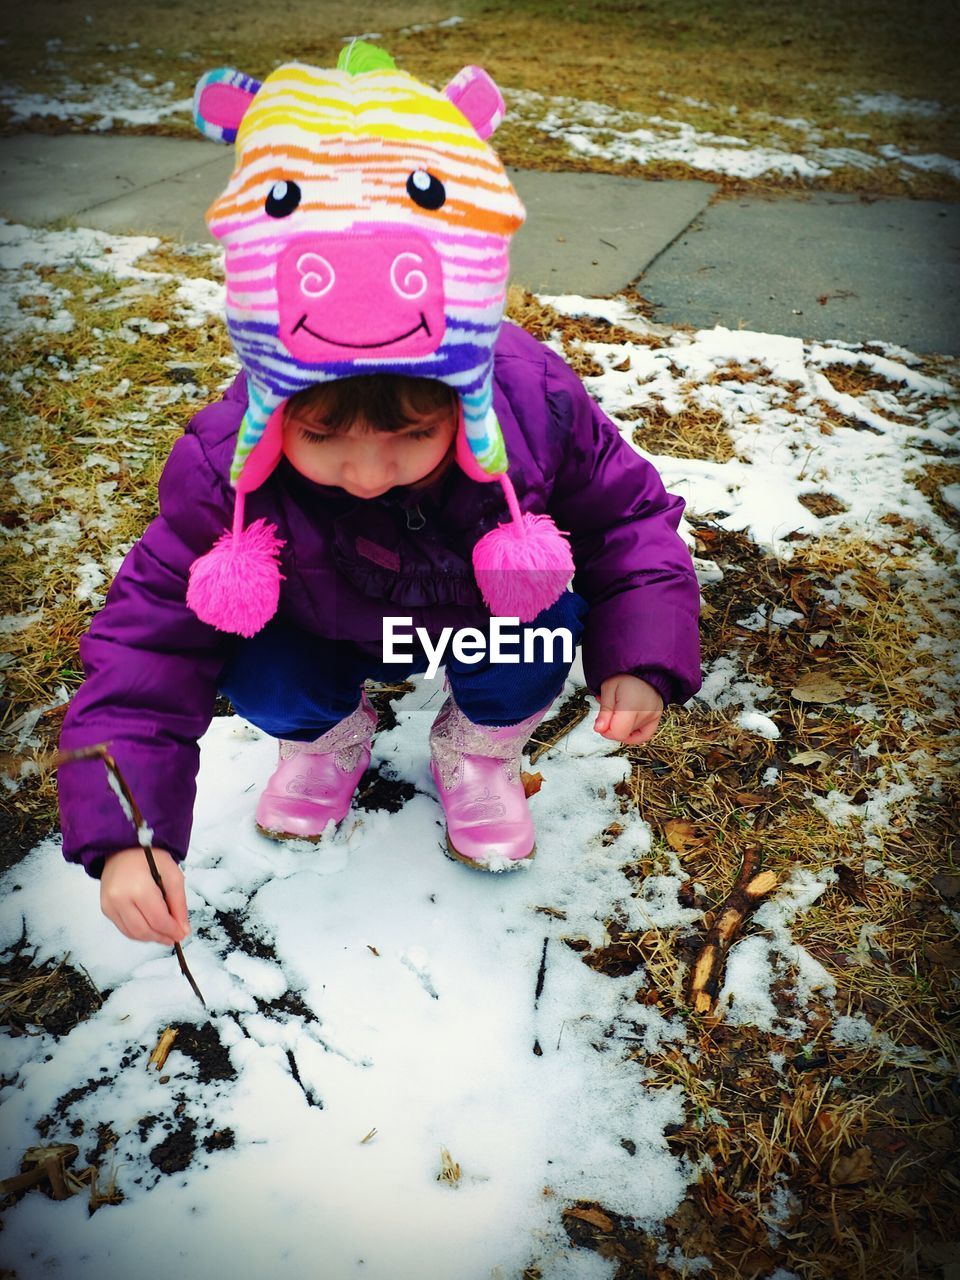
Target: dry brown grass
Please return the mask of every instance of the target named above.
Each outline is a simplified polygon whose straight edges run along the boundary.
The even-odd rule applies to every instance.
[[[636,410],[632,413],[640,422],[633,434],[633,441],[649,454],[702,459],[722,463],[730,460],[735,454],[729,432],[721,414],[715,410],[692,404],[688,405],[679,413],[668,413],[659,402]],[[620,415],[629,420],[631,413]]]
[[[440,85],[466,63],[481,63],[506,88],[599,102],[612,108],[687,122],[703,134],[736,135],[752,146],[791,152],[809,147],[807,120],[824,147],[853,147],[881,160],[872,170],[849,164],[816,179],[770,174],[750,181],[658,159],[643,165],[582,157],[538,127],[537,116],[510,115],[498,134],[498,148],[507,162],[521,166],[634,173],[657,179],[699,177],[718,182],[725,195],[818,189],[957,199],[960,183],[946,174],[909,169],[879,157],[880,146],[893,143],[907,152],[956,155],[955,118],[958,97],[948,35],[956,16],[944,0],[913,10],[901,0],[858,1],[841,9],[822,0],[793,11],[752,0],[732,10],[720,0],[649,0],[645,4],[610,6],[596,0],[507,3],[467,0],[456,11],[465,20],[458,26],[411,31],[414,25],[448,19],[450,10],[429,2],[363,4],[287,0],[281,22],[264,6],[215,0],[199,9],[177,0],[151,6],[118,6],[107,0],[41,0],[25,14],[12,7],[3,23],[0,71],[10,83],[55,92],[65,79],[95,85],[122,76],[153,75],[155,85],[172,82],[171,99],[189,97],[199,72],[228,63],[262,78],[280,61],[294,58],[331,65],[349,33],[376,31],[401,65]],[[857,91],[890,91],[909,99],[937,99],[948,109],[937,116],[858,114],[839,100]],[[187,116],[147,126],[118,126],[132,132],[191,134]],[[81,126],[36,116],[30,127],[64,133]]]
[[[689,1257],[705,1252],[721,1280],[764,1275],[781,1265],[811,1280],[874,1276],[939,1276],[933,1245],[956,1230],[955,1093],[960,955],[955,927],[940,908],[959,894],[957,781],[941,756],[950,728],[919,686],[909,659],[918,624],[905,611],[925,608],[926,587],[907,560],[866,542],[800,541],[789,564],[762,555],[743,537],[704,526],[697,530],[704,554],[737,571],[706,590],[709,609],[703,627],[706,660],[735,650],[745,671],[776,691],[763,705],[782,735],[771,742],[738,729],[720,712],[673,713],[651,745],[625,749],[633,769],[619,789],[624,805],[637,808],[671,848],[708,913],[734,882],[744,849],[760,843],[765,866],[787,882],[794,868],[835,873],[835,883],[791,925],[792,937],[826,968],[835,985],[837,1010],[862,1015],[891,1043],[890,1051],[832,1042],[833,1011],[819,995],[798,1007],[793,966],[784,963],[772,996],[785,1024],[800,1016],[804,1035],[773,1033],[692,1015],[682,993],[697,936],[681,929],[643,938],[645,975],[635,1001],[686,1021],[701,1058],[675,1047],[657,1055],[635,1052],[645,1088],[683,1087],[689,1120],[670,1136],[671,1149],[697,1160],[705,1151],[714,1163],[666,1223],[667,1239]],[[835,826],[813,807],[812,798],[836,790],[856,798],[874,786],[876,769],[907,769],[928,783],[913,820],[894,808],[879,851],[865,849],[859,824]],[[621,1260],[624,1274],[668,1275],[656,1262],[655,1241],[599,1206],[581,1207],[565,1217],[571,1240]],[[814,707],[791,700],[790,691],[801,672],[817,664],[828,668],[850,693],[847,702],[874,701],[877,720],[865,722],[839,706]],[[755,632],[734,625],[761,603],[796,608],[804,617],[788,627]],[[818,589],[852,566],[862,602],[839,609],[822,600]],[[780,1184],[790,1189],[795,1206],[770,1238],[769,1206]],[[910,881],[897,884],[863,871],[867,854]],[[825,752],[826,762],[814,767],[789,764],[793,755],[812,748]],[[663,865],[656,849],[632,870],[638,879]],[[904,729],[900,714],[908,707],[919,717],[913,729]],[[774,788],[761,785],[771,764],[780,771]],[[813,649],[809,637],[827,631],[830,638]]]
[[[2,637],[9,662],[0,710],[4,768],[15,776],[24,763],[30,770],[57,738],[63,706],[43,713],[33,733],[41,746],[20,748],[8,731],[24,713],[53,701],[60,686],[71,692],[80,681],[77,642],[88,626],[93,606],[83,592],[82,564],[100,565],[105,581],[95,589],[102,597],[113,571],[107,566],[138,538],[156,509],[156,483],[165,458],[193,409],[208,400],[228,373],[229,342],[221,322],[190,328],[176,325],[172,297],[179,277],[195,272],[196,256],[171,246],[153,256],[153,269],[173,274],[174,279],[132,283],[90,270],[39,268],[44,285],[70,291],[66,303],[75,323],[67,334],[27,330],[7,337],[0,359],[0,376],[21,376],[24,386],[15,396],[8,392],[0,436],[8,450],[0,483],[0,569],[4,582],[4,612],[39,616],[33,624]],[[56,825],[54,777],[31,774],[5,807],[2,825],[6,858],[15,857]],[[41,473],[34,501],[21,499],[13,483],[22,472]],[[171,323],[170,333],[153,334],[128,328],[130,320]],[[49,302],[40,294],[27,300],[22,310],[41,317],[50,313]],[[77,524],[72,537],[61,534],[64,521]],[[55,375],[60,368],[70,375],[66,382]]]

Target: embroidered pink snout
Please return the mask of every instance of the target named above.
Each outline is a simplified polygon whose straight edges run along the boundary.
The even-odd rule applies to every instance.
[[[421,357],[439,348],[445,331],[443,275],[440,257],[431,244],[415,232],[392,233],[387,227],[381,231],[299,237],[288,245],[278,260],[277,273],[280,339],[297,360],[313,363],[383,357]]]

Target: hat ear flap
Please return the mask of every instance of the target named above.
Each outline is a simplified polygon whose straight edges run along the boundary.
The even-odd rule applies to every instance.
[[[495,82],[482,68],[472,65],[463,68],[445,88],[442,92],[468,120],[482,140],[492,135],[503,119],[505,112],[505,102]]]
[[[219,143],[234,143],[242,119],[254,97],[261,87],[261,82],[233,68],[217,68],[202,75],[196,86],[193,99],[194,119],[197,128],[206,137]]]

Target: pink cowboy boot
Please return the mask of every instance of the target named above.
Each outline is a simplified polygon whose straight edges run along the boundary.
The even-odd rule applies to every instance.
[[[312,742],[279,740],[279,765],[268,782],[258,802],[255,817],[256,826],[263,835],[273,840],[294,839],[318,840],[329,822],[339,823],[347,814],[357,786],[370,761],[370,744],[377,725],[377,714],[363,689],[360,705],[348,716]]]
[[[447,849],[450,857],[476,869],[491,872],[510,870],[529,864],[535,853],[535,831],[520,776],[521,751],[532,731],[546,713],[551,703],[518,724],[495,727],[478,725],[469,720],[456,704],[451,693],[443,704],[430,731],[431,772],[447,821]]]

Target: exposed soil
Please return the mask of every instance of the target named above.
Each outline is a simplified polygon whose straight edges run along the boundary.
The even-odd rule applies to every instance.
[[[396,814],[416,793],[416,786],[401,779],[393,779],[383,776],[378,769],[367,769],[358,787],[355,803],[360,808],[367,811],[382,811]]]
[[[230,1080],[236,1078],[237,1073],[230,1060],[228,1052],[222,1043],[214,1026],[208,1022],[203,1024],[181,1023],[171,1024],[178,1032],[170,1055],[177,1051],[193,1059],[197,1064],[199,1082],[204,1083],[216,1080]]]
[[[197,1147],[196,1130],[196,1121],[189,1117],[184,1117],[179,1126],[149,1152],[149,1159],[162,1173],[169,1174],[182,1171],[189,1166]]]
[[[22,936],[14,948],[0,959],[0,1024],[8,1028],[11,1035],[31,1034],[33,1028],[39,1028],[58,1038],[66,1034],[76,1025],[91,1015],[102,1004],[101,996],[88,975],[64,962],[47,961],[40,965],[33,964],[34,956],[26,951],[26,938]]]

